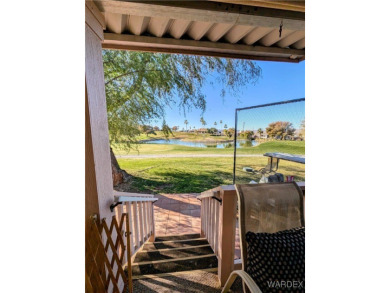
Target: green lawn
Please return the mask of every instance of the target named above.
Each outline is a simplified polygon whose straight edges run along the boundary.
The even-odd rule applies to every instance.
[[[150,192],[159,193],[195,193],[204,191],[222,184],[232,184],[233,164],[233,157],[216,157],[214,158],[151,158],[141,159],[119,158],[118,161],[121,167],[133,176],[131,187],[134,191]],[[140,145],[140,154],[232,154],[234,149],[222,149],[196,148],[174,145]],[[272,141],[263,143],[258,146],[238,149],[238,154],[262,154],[266,152],[285,152],[297,154],[304,154],[305,150],[304,142],[296,141]],[[265,166],[267,162],[267,158],[263,157],[239,157],[237,160],[237,183],[247,183],[251,180],[259,180],[259,176],[250,174],[242,171],[242,168],[248,166],[254,168],[260,168]],[[304,180],[305,176],[305,172],[304,165],[285,161],[281,161],[278,171],[286,175],[294,175],[297,181]],[[133,155],[137,152],[129,152]]]
[[[138,144],[138,150],[127,150],[120,146],[114,144],[113,148],[115,155],[126,155],[149,154],[162,154],[160,155],[169,154],[232,154],[234,150],[234,147],[224,149],[191,147],[178,145],[160,144]],[[236,149],[238,154],[262,154],[268,152],[280,152],[298,154],[305,154],[305,141],[266,141],[257,146]]]
[[[224,135],[221,136],[217,135],[205,134],[201,134],[186,132],[176,131],[178,132],[173,132],[173,137],[172,135],[168,138],[173,139],[181,139],[191,141],[223,141],[230,140],[233,138],[229,138]],[[161,139],[165,139],[165,137],[162,131],[155,131],[156,135],[152,134],[146,135],[145,133],[139,134],[141,135],[136,136],[136,139],[140,141],[145,140]]]

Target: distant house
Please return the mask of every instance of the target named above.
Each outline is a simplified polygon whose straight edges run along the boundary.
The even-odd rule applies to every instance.
[[[256,129],[254,132],[254,136],[261,139],[267,139],[268,137],[268,136],[266,132],[267,131],[264,131],[260,134]]]
[[[280,135],[276,135],[274,138],[277,140],[281,140],[282,138],[282,136]]]
[[[262,134],[258,136],[262,139],[267,139],[268,137],[267,133],[264,131],[261,133]]]
[[[294,133],[294,138],[292,139],[297,140],[304,140],[304,131],[303,134],[301,129],[297,129]]]
[[[196,131],[199,133],[203,133],[201,134],[206,133],[208,132],[207,129],[207,128],[201,128]]]

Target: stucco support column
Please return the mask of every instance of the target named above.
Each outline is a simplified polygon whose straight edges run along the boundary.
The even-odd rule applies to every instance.
[[[85,12],[85,73],[86,95],[86,155],[86,221],[94,213],[98,213],[101,218],[105,217],[108,218],[112,216],[109,207],[113,200],[113,188],[110,155],[109,135],[108,130],[107,113],[102,54],[102,47],[104,22],[104,18],[92,1],[86,1]]]

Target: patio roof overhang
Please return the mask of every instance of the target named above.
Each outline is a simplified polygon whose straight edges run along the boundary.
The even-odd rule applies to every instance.
[[[113,0],[109,1],[94,1],[105,17],[105,24],[103,48],[154,52],[173,53],[260,60],[291,62],[299,62],[305,59],[305,24],[304,1],[172,1],[132,1]]]

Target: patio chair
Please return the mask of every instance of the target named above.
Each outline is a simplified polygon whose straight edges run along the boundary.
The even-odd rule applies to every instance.
[[[291,241],[295,242],[298,238],[300,243],[293,243],[293,249],[301,249],[298,253],[292,255],[299,256],[300,274],[304,276],[304,228],[298,228],[305,226],[304,222],[303,195],[301,190],[295,182],[287,182],[285,183],[249,184],[236,185],[236,188],[238,197],[240,242],[241,250],[242,270],[233,271],[223,289],[221,293],[228,292],[237,276],[241,277],[243,285],[244,292],[248,291],[252,293],[267,292],[278,292],[266,286],[259,286],[259,275],[263,273],[263,279],[266,275],[275,277],[278,273],[268,272],[265,275],[266,266],[264,263],[266,255],[271,263],[276,257],[270,255],[253,245],[252,239],[260,241],[264,244],[267,250],[271,248],[269,247],[275,237],[284,243]],[[285,263],[289,263],[291,259],[277,258]],[[252,242],[248,252],[248,239]],[[287,242],[279,237],[288,237]],[[283,269],[289,269],[288,265],[283,268],[280,268],[279,272]],[[271,242],[264,243],[264,240]]]

